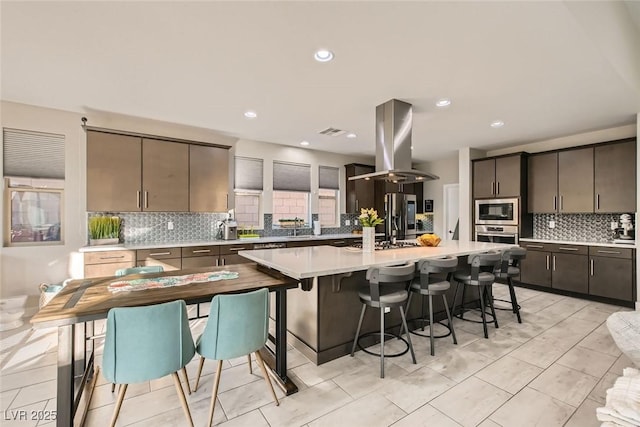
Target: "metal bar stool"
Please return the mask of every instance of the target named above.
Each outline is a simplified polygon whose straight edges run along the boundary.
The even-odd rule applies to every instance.
[[[454,279],[457,283],[454,298],[452,313],[456,316],[456,302],[460,284],[464,284],[462,298],[460,305],[460,319],[474,322],[474,320],[464,318],[465,306],[464,308],[465,291],[467,286],[474,286],[478,288],[478,292],[480,304],[480,309],[484,333],[484,337],[488,338],[487,322],[486,315],[491,314],[496,328],[499,328],[498,324],[489,290],[495,280],[493,272],[496,266],[501,260],[502,253],[496,251],[492,251],[485,253],[468,255],[468,262],[470,266],[470,270],[462,270],[454,273]],[[492,313],[486,313],[486,304],[488,304]]]
[[[379,355],[380,359],[380,377],[384,379],[384,347],[385,335],[395,337],[395,335],[385,332],[384,322],[385,308],[398,307],[402,318],[401,334],[403,329],[408,331],[403,305],[408,301],[408,285],[413,280],[415,272],[415,263],[410,263],[399,266],[369,268],[365,274],[370,286],[363,286],[359,291],[359,297],[363,305],[350,356],[353,356],[357,345],[368,354]],[[366,350],[359,345],[360,331],[367,306],[379,308],[380,312],[380,353],[376,354]],[[409,334],[408,332],[406,341],[401,337],[396,337],[406,342],[410,351],[413,363],[417,363]],[[405,351],[393,356],[399,356],[407,352]],[[362,334],[363,337],[372,334]]]
[[[426,259],[418,261],[419,280],[415,281],[411,284],[410,291],[405,313],[405,318],[408,312],[413,294],[415,293],[421,296],[421,304],[424,296],[428,296],[429,312],[429,317],[428,321],[423,317],[418,319],[425,323],[428,322],[429,326],[429,334],[431,355],[434,356],[434,338],[441,338],[452,335],[453,343],[457,345],[457,341],[445,293],[450,289],[450,283],[451,273],[456,270],[458,263],[457,257],[451,256],[433,259]],[[449,334],[434,336],[433,324],[434,322],[433,313],[433,295],[441,295],[442,297],[448,321],[448,325],[438,322],[449,330]],[[431,283],[429,283],[429,275],[433,273],[447,273],[447,280]],[[427,335],[414,331],[410,332],[417,335],[426,337]],[[422,329],[424,332],[424,325]]]
[[[506,280],[510,294],[510,301],[498,299],[494,300],[507,302],[511,303],[511,310],[517,317],[518,323],[522,323],[520,312],[520,307],[517,300],[512,278],[518,276],[520,272],[519,264],[522,259],[526,258],[526,249],[517,246],[504,250],[502,253],[502,259],[500,265],[493,271],[496,279]],[[509,310],[508,308],[494,307],[497,309]]]

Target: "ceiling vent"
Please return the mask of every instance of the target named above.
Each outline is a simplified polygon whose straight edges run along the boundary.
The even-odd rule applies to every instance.
[[[337,137],[342,135],[346,133],[346,131],[344,130],[338,129],[331,127],[329,127],[319,132],[319,134],[325,135],[333,137]]]

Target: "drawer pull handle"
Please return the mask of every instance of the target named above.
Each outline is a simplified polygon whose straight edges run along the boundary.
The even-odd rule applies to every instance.
[[[333,244],[342,244],[346,243],[342,240],[343,241],[334,241]]]
[[[204,249],[202,250],[195,250],[191,252],[193,253],[209,253],[212,251],[209,249]]]
[[[553,256],[552,261],[553,267],[553,271],[556,271],[556,258],[557,257]]]
[[[102,260],[117,259],[124,258],[124,255],[120,255],[122,256],[114,256],[104,257],[100,257],[101,261]]]
[[[171,255],[171,252],[160,252],[158,253],[150,253],[149,256],[154,256],[167,255]]]
[[[579,249],[575,248],[560,247],[557,249],[561,250],[570,251],[579,251],[577,250]]]
[[[621,252],[617,251],[603,250],[599,250],[596,252],[600,253],[613,254],[621,254]]]
[[[230,251],[239,251],[244,250],[247,248],[241,247],[239,248],[229,248]]]
[[[546,269],[549,270],[549,264],[550,258],[548,254],[546,257]]]
[[[593,276],[594,276],[594,262],[593,257],[590,261],[590,275]]]
[[[526,247],[529,248],[539,248],[541,249],[545,246],[541,245],[535,245],[527,244]]]

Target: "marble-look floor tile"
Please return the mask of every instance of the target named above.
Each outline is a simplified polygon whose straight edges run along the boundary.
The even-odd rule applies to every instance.
[[[180,406],[167,411],[163,412],[140,421],[129,424],[130,426],[141,427],[174,426],[188,426],[187,418],[182,407]],[[210,403],[210,398],[200,398],[199,400],[195,400],[188,399],[188,404],[192,419],[195,426],[204,425],[208,422]],[[227,420],[223,410],[219,404],[217,404],[214,413],[213,424],[217,425]]]
[[[482,355],[490,359],[496,359],[505,355],[522,345],[522,342],[507,338],[499,334],[498,330],[491,339],[483,339],[477,340],[470,344],[464,347],[465,349]]]
[[[585,347],[590,349],[616,357],[620,356],[621,352],[615,343],[612,337],[608,334],[592,333],[583,339],[579,344],[581,347]]]
[[[566,338],[568,335],[575,336],[585,337],[599,326],[601,322],[594,322],[594,321],[570,317],[559,322],[540,335],[543,336],[553,336],[559,338]]]
[[[393,427],[460,427],[460,425],[430,405],[426,404],[410,414],[403,418],[393,425]]]
[[[111,392],[112,385],[109,383],[105,383],[101,385],[96,385],[91,400],[89,407],[91,409],[107,405],[113,405],[117,400],[119,387],[117,384],[114,392]],[[125,401],[134,397],[151,391],[149,382],[130,384],[127,388],[125,396]],[[172,382],[170,386],[175,387]]]
[[[503,427],[498,424],[494,422],[489,418],[486,418],[482,423],[478,424],[478,427]]]
[[[491,415],[490,419],[501,426],[536,427],[561,427],[567,421],[574,411],[575,408],[544,393],[526,387]]]
[[[595,377],[600,378],[607,372],[617,359],[616,357],[594,351],[584,347],[576,346],[563,355],[556,363],[579,371]]]
[[[573,318],[578,318],[597,322],[601,323],[605,322],[610,315],[611,315],[611,311],[601,309],[600,307],[589,304],[571,316]]]
[[[512,395],[492,385],[474,377],[470,377],[441,395],[437,398],[430,402],[431,405],[455,421],[464,426],[475,426],[483,420],[506,402]]]
[[[281,400],[280,406],[269,405],[261,408],[260,410],[270,426],[274,427],[281,426],[297,426],[305,424],[316,419],[354,400],[348,394],[341,389],[332,381],[326,381],[287,397]]]
[[[0,383],[0,391],[5,391],[32,385],[38,384],[57,379],[57,372],[55,367],[47,366],[8,374],[3,374]]]
[[[567,347],[567,343],[561,339],[536,337],[520,346],[509,354],[511,356],[544,369],[548,368],[568,350],[571,346]]]
[[[4,411],[4,410],[8,409],[11,404],[21,389],[12,389],[14,390],[10,390],[0,393],[0,410]]]
[[[333,378],[335,383],[352,397],[356,399],[375,391],[381,387],[388,386],[393,379],[397,377],[402,377],[407,374],[403,369],[393,363],[385,365],[385,374],[386,378],[380,378],[379,373],[379,365],[364,364],[352,370],[343,373]]]
[[[607,373],[600,379],[589,395],[588,398],[598,402],[600,405],[604,406],[606,403],[606,393],[609,388],[612,388],[619,375],[611,373]]]
[[[410,373],[398,378],[391,378],[383,387],[375,392],[381,394],[407,413],[411,412],[415,410],[446,391],[457,384],[456,382],[440,374],[429,368],[425,367],[417,371]]]
[[[45,382],[28,386],[20,389],[20,391],[14,400],[10,407],[21,407],[36,402],[45,401],[56,397],[57,391],[57,380],[51,380]]]
[[[529,384],[529,387],[546,394],[552,397],[577,408],[598,383],[598,378],[583,373],[579,371],[556,364],[554,364]]]
[[[309,427],[331,427],[339,425],[352,426],[358,425],[367,426],[377,425],[382,426],[387,426],[404,417],[407,414],[383,396],[377,393],[373,393],[367,395],[313,421],[309,423]]]
[[[227,391],[218,393],[218,398],[228,418],[231,419],[240,415],[269,404],[275,405],[273,398],[266,381],[262,380],[249,383],[241,387],[234,388]],[[279,399],[283,398],[284,396],[280,388],[274,385],[274,389]],[[210,396],[212,391],[208,393]]]
[[[260,411],[261,410],[255,410],[250,412],[233,419],[220,424],[214,422],[215,425],[220,425],[226,427],[269,427],[268,423]]]
[[[460,382],[474,374],[476,372],[489,365],[494,360],[485,356],[468,351],[463,348],[453,350],[436,356],[434,361],[427,363],[427,367],[451,379],[456,382]]]
[[[509,356],[505,356],[475,374],[475,376],[483,380],[512,394],[517,393],[539,375],[543,369],[531,364]]]
[[[9,409],[0,413],[0,420],[2,420],[2,427],[36,427],[39,421],[38,418],[33,416],[33,414],[43,411],[46,405],[46,401],[43,401],[24,406]]]
[[[597,418],[596,413],[596,409],[602,406],[596,401],[589,399],[585,399],[581,405],[571,417],[564,427],[599,427],[601,423]]]
[[[640,368],[635,366],[633,362],[624,354],[621,354],[616,361],[611,367],[608,372],[621,376],[623,375],[623,369],[629,367],[633,367]]]
[[[321,365],[316,365],[312,363],[303,364],[291,370],[291,371],[308,386],[313,386],[331,379],[343,373],[357,368],[363,364],[359,357],[344,356]],[[365,354],[362,356],[369,358],[377,362],[378,358]],[[357,355],[364,352],[357,352]]]

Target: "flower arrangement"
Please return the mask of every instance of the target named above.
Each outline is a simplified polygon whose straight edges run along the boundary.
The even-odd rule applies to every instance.
[[[376,210],[372,208],[367,209],[363,208],[358,218],[360,222],[363,227],[373,227],[384,222],[384,219],[380,218]]]

